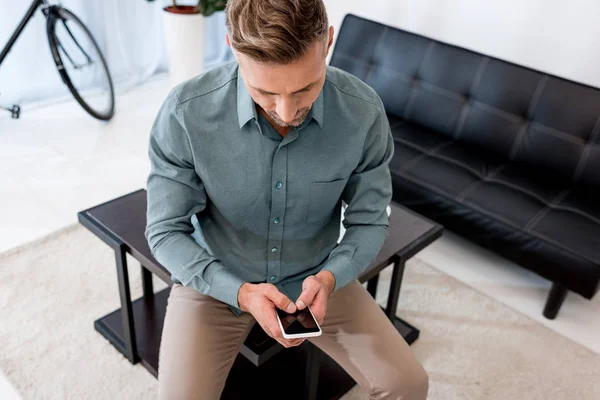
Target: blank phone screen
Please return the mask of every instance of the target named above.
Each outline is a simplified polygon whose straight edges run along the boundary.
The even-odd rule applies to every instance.
[[[289,314],[283,310],[277,309],[278,314],[280,319],[285,333],[289,335],[293,335],[320,332],[317,323],[308,309],[306,308],[302,310],[299,310],[292,314]]]

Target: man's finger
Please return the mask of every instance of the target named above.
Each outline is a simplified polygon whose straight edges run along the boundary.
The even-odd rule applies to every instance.
[[[305,339],[291,339],[286,341],[293,347],[298,346],[303,343]]]
[[[327,296],[323,292],[319,292],[311,305],[311,310],[315,318],[319,324],[323,324],[322,323],[324,319],[327,307]]]
[[[277,320],[276,311],[273,309],[265,313],[263,322],[267,327],[270,333],[271,337],[277,340],[283,338],[282,333]]]
[[[295,347],[301,345],[304,341],[306,339],[291,339],[293,340],[285,339],[277,339],[277,340],[280,344],[286,348]]]
[[[276,305],[276,307],[289,313],[293,313],[296,311],[296,307],[294,303],[286,296],[274,287],[274,289],[265,292],[266,297]]]
[[[312,304],[314,299],[322,286],[316,280],[309,277],[304,281],[303,286],[303,290],[301,294],[296,302],[296,307],[301,310],[304,309],[308,305]]]

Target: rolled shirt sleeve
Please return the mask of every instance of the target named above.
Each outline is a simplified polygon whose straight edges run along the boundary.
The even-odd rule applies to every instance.
[[[194,229],[190,219],[194,215],[204,210],[206,206],[207,197],[203,184],[195,170],[195,165],[188,135],[183,125],[176,92],[172,91],[161,107],[151,130],[148,151],[151,166],[151,170],[147,180],[147,223],[145,235],[153,255],[171,274],[185,286],[190,286],[202,293],[208,295],[233,307],[239,308],[237,297],[239,289],[244,281],[229,269],[206,249],[199,245],[191,235]]]
[[[366,136],[362,159],[350,177],[342,195],[342,200],[348,205],[345,211],[343,223],[346,230],[344,236],[340,242],[331,252],[322,269],[332,272],[335,277],[336,283],[335,290],[340,289],[358,278],[361,273],[372,263],[381,249],[387,236],[389,222],[386,207],[390,204],[392,197],[392,187],[389,163],[392,158],[394,150],[394,143],[389,123],[381,100],[376,95],[377,101],[375,108],[376,117]]]

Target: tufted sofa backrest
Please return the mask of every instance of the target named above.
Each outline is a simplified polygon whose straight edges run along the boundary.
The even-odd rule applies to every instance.
[[[331,65],[352,73],[374,88],[383,100],[387,112],[410,122],[495,153],[509,160],[530,165],[587,185],[600,186],[600,90],[500,60],[351,15],[346,15],[331,60]]]

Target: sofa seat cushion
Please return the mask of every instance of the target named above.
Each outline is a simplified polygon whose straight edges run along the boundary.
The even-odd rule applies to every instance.
[[[395,199],[440,222],[449,229],[465,235],[515,261],[533,264],[533,270],[551,280],[578,280],[569,288],[589,297],[595,293],[600,275],[600,209],[597,190],[575,185],[550,173],[542,173],[480,149],[456,141],[449,137],[406,122],[400,118],[388,115],[396,147],[395,154],[390,166],[393,177]],[[581,282],[582,277],[589,278],[589,282]],[[573,269],[578,269],[579,274],[573,274]]]

